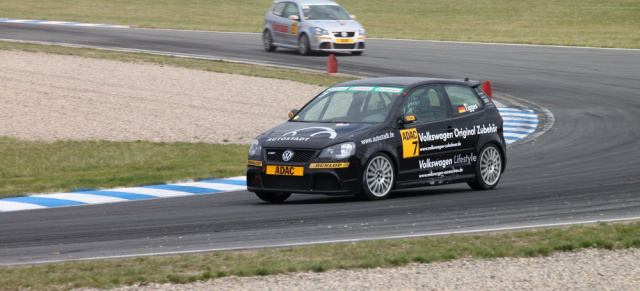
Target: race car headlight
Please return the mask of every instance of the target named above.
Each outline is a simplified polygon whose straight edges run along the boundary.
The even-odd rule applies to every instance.
[[[319,36],[325,35],[329,35],[329,33],[328,31],[324,29],[319,27],[315,27],[314,30],[314,35]]]
[[[258,140],[254,140],[249,150],[249,154],[248,154],[250,157],[255,156],[259,156],[261,152],[262,148]]]
[[[359,36],[365,36],[365,30],[364,28],[360,28],[359,31]]]
[[[347,142],[328,147],[323,150],[317,158],[331,158],[336,160],[345,159],[351,156],[355,153],[356,147],[355,142]]]

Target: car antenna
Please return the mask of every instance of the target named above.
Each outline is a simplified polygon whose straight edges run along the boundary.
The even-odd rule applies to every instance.
[[[468,77],[464,79],[465,82],[469,82],[469,78]]]

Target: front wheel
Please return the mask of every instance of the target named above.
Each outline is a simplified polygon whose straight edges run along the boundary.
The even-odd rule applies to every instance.
[[[496,146],[492,144],[488,144],[481,150],[479,159],[476,163],[476,176],[475,181],[467,183],[473,190],[489,190],[496,187],[501,177],[503,161],[502,154]]]
[[[299,51],[300,54],[306,56],[311,54],[311,51],[309,39],[306,34],[302,34],[299,39],[298,47]]]
[[[270,192],[255,192],[256,196],[262,200],[268,202],[276,203],[280,203],[284,201],[290,197],[292,193],[278,192],[274,192],[276,193]]]
[[[263,45],[265,50],[269,52],[272,52],[276,50],[276,48],[273,44],[273,40],[271,34],[268,30],[265,30],[263,34]]]
[[[383,153],[377,153],[370,158],[365,165],[364,170],[362,184],[362,191],[358,194],[361,199],[368,200],[380,200],[385,199],[389,196],[394,184],[395,176],[395,172],[393,163],[387,155]]]

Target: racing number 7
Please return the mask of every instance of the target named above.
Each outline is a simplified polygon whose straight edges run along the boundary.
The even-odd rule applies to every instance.
[[[417,131],[415,128],[410,129],[400,130],[402,140],[403,152],[403,158],[406,158],[418,156],[419,152],[419,141]]]

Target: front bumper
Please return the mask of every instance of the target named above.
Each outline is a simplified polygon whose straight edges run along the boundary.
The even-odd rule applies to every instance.
[[[365,51],[365,37],[343,38],[337,38],[330,36],[321,36],[319,37],[315,37],[311,45],[312,50],[318,51],[333,52],[346,52],[361,51]]]
[[[292,176],[270,175],[266,173],[266,166],[257,166],[249,165],[247,169],[247,189],[251,192],[281,192],[305,194],[344,195],[353,195],[359,193],[361,188],[360,167],[357,163],[351,163],[348,168],[328,169],[311,169],[307,166],[304,167],[304,176]]]

